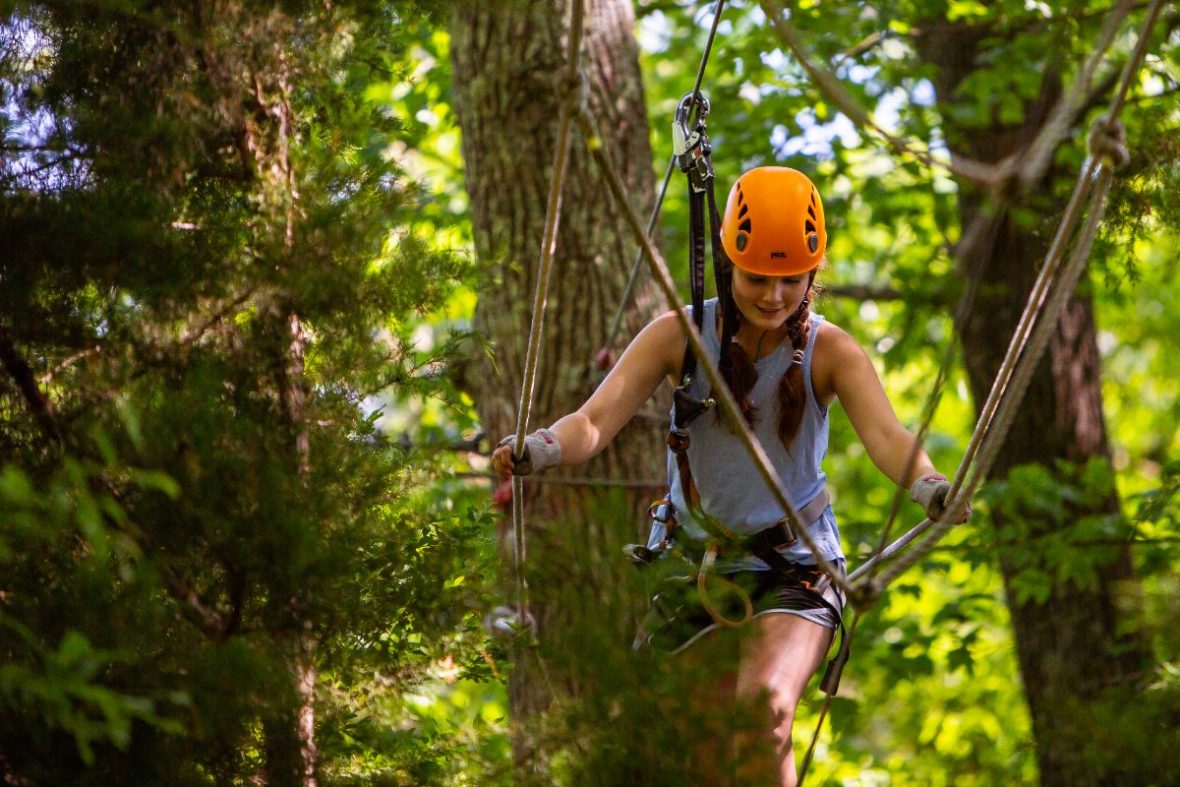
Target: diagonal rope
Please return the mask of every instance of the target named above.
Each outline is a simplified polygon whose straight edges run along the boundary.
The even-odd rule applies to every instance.
[[[949,494],[947,509],[938,522],[931,523],[926,538],[881,574],[873,591],[878,592],[924,557],[950,529],[972,495],[985,480],[1011,426],[1040,357],[1046,348],[1059,316],[1084,269],[1103,214],[1113,178],[1113,170],[1125,157],[1118,120],[1129,90],[1145,56],[1152,32],[1164,0],[1154,0],[1144,21],[1137,44],[1121,75],[1119,87],[1104,116],[1095,123],[1090,136],[1090,155],[1082,170],[1058,231],[996,379]],[[1084,205],[1088,196],[1090,213],[1067,263],[1062,266],[1069,238],[1085,210]],[[963,484],[974,460],[976,464],[969,481]],[[853,574],[859,579],[864,566]]]
[[[996,178],[996,168],[992,165],[958,156],[952,161],[944,161],[936,158],[927,150],[917,148],[883,129],[843,86],[835,75],[817,66],[809,55],[799,34],[785,17],[783,10],[777,0],[760,0],[760,5],[779,37],[783,41],[815,85],[855,124],[871,132],[900,154],[912,156],[927,166],[944,168],[961,179],[983,186],[990,186]]]
[[[1115,166],[1126,162],[1126,154],[1118,119],[1132,80],[1146,53],[1147,43],[1163,2],[1155,0],[1146,18],[1134,54],[1127,63],[1118,90],[1105,115],[1092,128],[1089,141],[1091,155],[1079,174],[1079,179],[1021,319],[949,493],[947,508],[938,522],[925,521],[848,575],[861,599],[872,603],[890,583],[934,550],[988,474],[1015,418],[1016,408],[1023,399],[1034,370],[1087,263],[1095,235],[1104,214]],[[1060,262],[1096,176],[1097,182],[1090,201],[1091,210],[1067,264],[1060,271]],[[833,697],[828,694],[802,764],[797,787],[802,786]],[[928,537],[874,579],[872,573],[879,562],[886,560],[932,525]],[[979,458],[970,481],[963,487],[963,479],[975,456]],[[857,609],[848,636],[849,647],[860,617]],[[978,281],[973,277],[971,290],[965,300],[973,300]],[[1086,68],[1097,67],[1094,60]],[[1047,293],[1055,278],[1057,284]],[[932,392],[932,405],[937,394]]]
[[[761,6],[776,32],[817,87],[855,124],[877,136],[896,152],[912,156],[928,167],[941,167],[964,180],[1002,192],[1001,185],[1015,177],[1019,178],[1024,189],[1041,177],[1051,161],[1053,152],[1068,133],[1085,103],[1097,67],[1113,42],[1116,33],[1134,5],[1133,0],[1123,0],[1111,9],[1087,59],[1070,89],[1059,99],[1034,142],[993,165],[957,155],[950,161],[938,159],[927,149],[917,147],[883,129],[831,71],[818,66],[808,52],[799,33],[787,19],[777,0],[761,0]]]
[[[623,293],[621,297],[603,348],[609,352],[617,340],[626,308],[630,301],[643,260],[643,247],[637,249]],[[690,116],[697,101],[718,28],[724,6],[725,0],[718,0],[715,7],[711,26],[698,68],[687,114]],[[656,227],[669,184],[677,164],[677,157],[674,153],[669,159],[658,196],[649,218],[645,236],[650,239]]]
[[[819,570],[823,571],[841,591],[848,590],[843,577],[823,556],[814,539],[807,531],[796,508],[789,501],[766,453],[741,414],[733,395],[721,377],[715,362],[708,355],[696,327],[679,300],[675,285],[664,261],[647,236],[640,219],[627,197],[626,189],[612,163],[590,114],[583,109],[577,119],[594,161],[606,181],[612,197],[629,224],[634,240],[640,244],[657,283],[671,303],[677,304],[675,312],[687,339],[713,389],[713,396],[752,459],[759,474],[781,508],[786,512],[794,530],[813,553]]]
[[[976,432],[975,453],[967,453],[952,484],[947,510],[939,520],[931,523],[925,539],[883,571],[878,578],[880,586],[886,586],[924,557],[929,551],[954,525],[954,520],[985,480],[1014,420],[1037,364],[1047,347],[1058,320],[1085,267],[1097,228],[1105,211],[1105,200],[1111,186],[1112,174],[1109,167],[1101,164],[1098,170],[1098,183],[1091,201],[1091,212],[1067,265],[1062,269],[1048,303],[1038,308],[1031,299],[1026,310],[1035,314],[1036,325],[1023,344],[1013,340],[1004,364],[1013,368],[996,381],[989,396],[989,404],[996,399],[988,420],[981,420]],[[1014,354],[1019,356],[1014,363],[1010,360]],[[970,480],[965,480],[970,470]]]
[[[825,698],[821,707],[821,712],[807,749],[799,767],[796,787],[802,787],[815,751],[824,722],[828,715],[836,692],[825,693]],[[853,616],[845,636],[849,642],[854,637],[861,617],[859,611],[854,610]]]
[[[928,395],[918,429],[914,432],[914,444],[907,458],[903,475],[903,483],[895,490],[885,525],[870,558],[849,577],[850,581],[872,570],[878,564],[888,547],[892,530],[906,497],[907,490],[904,484],[911,478],[919,452],[932,423],[943,394],[956,353],[957,338],[953,335],[947,340],[934,382]],[[952,328],[964,324],[973,310],[984,272],[984,266],[980,265],[969,275],[967,288],[959,302],[952,320]],[[981,213],[976,222],[987,221],[987,259],[994,250],[1004,215],[1002,210],[998,210],[986,221]],[[961,243],[956,256],[960,264],[966,255],[966,250],[974,247]]]
[[[517,414],[514,462],[522,461],[529,418],[535,392],[537,368],[548,288],[560,219],[562,193],[567,172],[573,119],[580,96],[580,79],[578,65],[584,26],[584,0],[572,2],[570,29],[568,36],[565,73],[562,88],[565,92],[560,109],[557,138],[543,233],[523,380]],[[517,599],[518,624],[523,631],[529,619],[528,588],[524,570],[527,557],[527,547],[523,514],[523,476],[513,475],[513,549]]]

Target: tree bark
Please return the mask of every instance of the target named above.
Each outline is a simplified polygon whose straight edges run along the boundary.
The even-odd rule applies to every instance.
[[[474,358],[464,376],[486,432],[494,437],[515,432],[559,110],[559,80],[564,65],[569,3],[562,0],[457,3],[451,26],[455,108],[461,130],[477,257],[497,278],[481,296],[475,315],[475,332],[490,342],[492,353]],[[528,429],[547,425],[580,406],[604,375],[594,364],[622,293],[636,248],[585,148],[585,141],[574,131],[539,361],[539,371]],[[631,634],[626,601],[611,595],[625,566],[618,547],[634,538],[644,510],[661,489],[618,489],[526,483],[529,586],[544,658],[562,659],[558,654],[574,630],[602,626],[602,637],[623,644]],[[581,63],[587,80],[589,109],[598,117],[606,146],[640,211],[649,211],[653,192],[652,155],[630,3],[625,0],[590,0]],[[604,453],[584,466],[559,469],[559,475],[627,480],[662,478],[662,408],[657,404],[627,427]],[[511,708],[518,722],[546,706],[553,698],[535,659],[519,648],[510,684]],[[625,317],[623,337],[631,337],[658,312],[659,303],[645,276]],[[587,691],[586,676],[565,677],[557,670],[557,691]],[[532,758],[535,753],[517,734],[517,758]],[[591,610],[608,610],[615,620],[591,620]],[[601,521],[606,510],[622,511],[623,521]]]
[[[1001,558],[1020,667],[1031,715],[1042,784],[1055,785],[1148,783],[1136,780],[1134,763],[1092,756],[1103,742],[1094,738],[1112,701],[1134,684],[1148,661],[1145,645],[1136,633],[1128,631],[1124,596],[1134,593],[1137,582],[1125,544],[1110,557],[1096,586],[1084,588],[1056,581],[1044,603],[1019,599],[1012,583],[1022,569],[1010,553]],[[1100,362],[1091,296],[1084,283],[1068,302],[993,469],[991,478],[1004,479],[1016,466],[1036,463],[1052,469],[1062,460],[1080,465],[1094,458],[1111,461],[1101,398]],[[964,253],[962,276],[979,278],[979,296],[960,331],[970,388],[978,405],[985,401],[1060,217],[1047,216],[1041,229],[1014,221],[1011,211],[1003,210],[997,216],[983,219],[993,223],[986,239]],[[953,151],[981,161],[998,161],[1033,139],[1060,92],[1060,79],[1048,64],[1041,94],[1026,107],[1024,125],[953,129],[947,135]],[[978,43],[987,30],[934,23],[920,42],[924,58],[938,67],[936,94],[945,118],[954,118],[955,86],[974,69]],[[960,199],[961,227],[970,227],[991,207],[978,192],[963,186]],[[1121,504],[1113,490],[1092,506],[1070,505],[1073,518],[1117,513]],[[1062,528],[1041,514],[1021,512],[1024,525],[1033,536]],[[1053,177],[1066,178],[1077,174],[1051,171],[1035,190],[1051,195]],[[1006,522],[997,514],[997,528]]]

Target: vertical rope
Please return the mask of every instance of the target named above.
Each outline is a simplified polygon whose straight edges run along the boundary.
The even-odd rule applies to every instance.
[[[567,172],[573,119],[580,96],[578,61],[583,33],[584,0],[575,0],[572,6],[563,86],[564,93],[560,111],[552,177],[550,183],[533,306],[531,326],[526,353],[525,368],[517,414],[514,461],[522,461],[525,439],[535,390],[539,352],[549,283],[560,220],[562,193]],[[523,513],[523,481],[521,476],[513,476],[513,509],[514,567],[516,575],[518,620],[521,628],[527,625],[529,606],[527,583],[524,572],[527,550]]]

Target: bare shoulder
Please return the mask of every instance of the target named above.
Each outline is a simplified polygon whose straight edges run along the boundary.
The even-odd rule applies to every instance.
[[[664,313],[652,320],[635,338],[627,352],[636,354],[643,363],[659,368],[665,376],[676,377],[679,373],[679,367],[683,359],[686,337],[675,310]]]
[[[842,328],[830,322],[824,321],[819,331],[812,361],[812,382],[818,398],[825,404],[830,403],[837,395],[842,382],[847,382],[845,378],[862,374],[867,370],[876,375],[867,353],[859,342]]]

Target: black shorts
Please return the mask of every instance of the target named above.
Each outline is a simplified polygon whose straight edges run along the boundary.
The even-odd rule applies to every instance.
[[[641,625],[635,641],[635,647],[675,653],[686,648],[710,631],[721,627],[701,601],[694,576],[678,575],[663,579],[651,602],[648,613]],[[845,599],[836,586],[828,581],[822,593],[802,585],[798,577],[789,577],[777,571],[743,571],[719,576],[742,588],[748,594],[755,616],[778,613],[797,615],[817,624],[835,630],[841,626]],[[741,620],[746,613],[742,598],[733,588],[707,579],[706,588],[715,611],[729,620]],[[845,572],[845,560],[833,561],[833,566],[843,576]],[[815,567],[798,566],[804,575],[815,573]]]

